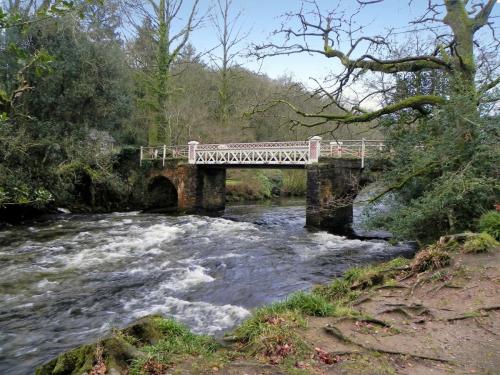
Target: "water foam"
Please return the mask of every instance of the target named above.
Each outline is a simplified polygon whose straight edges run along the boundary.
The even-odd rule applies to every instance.
[[[200,301],[196,302],[191,302],[172,297],[165,297],[161,303],[151,305],[145,309],[136,309],[132,312],[133,318],[139,318],[146,315],[153,314],[160,314],[164,316],[169,317],[189,325],[192,331],[196,333],[207,334],[215,334],[233,327],[250,315],[249,311],[243,307],[232,305],[215,305],[205,302]],[[136,300],[127,304],[126,309],[133,309],[133,305],[145,305]]]
[[[302,259],[308,259],[315,258],[322,255],[332,253],[332,254],[342,252],[344,253],[349,250],[361,250],[365,252],[376,252],[384,250],[388,248],[389,244],[385,242],[363,241],[355,239],[348,239],[345,237],[332,234],[325,232],[317,232],[310,235],[309,238],[314,243],[305,245],[299,244],[292,244],[291,247]]]
[[[199,266],[191,266],[190,268],[184,269],[179,273],[174,274],[169,281],[164,282],[159,285],[160,289],[164,288],[177,291],[180,290],[186,290],[191,288],[197,285],[214,281],[215,279],[206,273],[206,268]]]
[[[96,264],[108,263],[112,263],[140,255],[148,254],[152,255],[159,254],[162,252],[159,248],[162,244],[173,241],[185,233],[183,229],[177,226],[172,226],[165,224],[156,224],[146,228],[125,228],[118,231],[114,231],[104,238],[96,236],[85,239],[92,242],[84,246],[89,246],[77,252],[66,252],[65,248],[60,246],[52,246],[51,256],[47,259],[42,260],[41,263],[51,266],[65,269],[95,267]],[[68,242],[76,248],[81,246],[81,234],[77,234]]]

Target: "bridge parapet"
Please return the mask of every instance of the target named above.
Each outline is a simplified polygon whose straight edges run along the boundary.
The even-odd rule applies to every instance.
[[[361,168],[364,168],[365,164],[365,159],[378,157],[380,153],[384,151],[386,146],[383,140],[370,140],[363,139],[359,140],[339,140],[335,141],[321,142],[321,156],[324,157],[338,158],[361,159]]]
[[[317,163],[320,157],[361,159],[361,167],[364,167],[366,158],[376,157],[379,152],[384,150],[385,146],[384,142],[379,140],[350,140],[322,141],[320,137],[313,137],[306,141],[263,142],[249,143],[202,144],[192,140],[188,145],[178,146],[141,147],[141,161],[146,160],[161,160],[165,166],[165,160],[171,158],[188,158],[188,164],[233,166],[237,165],[246,166],[272,165],[281,166],[304,166]]]

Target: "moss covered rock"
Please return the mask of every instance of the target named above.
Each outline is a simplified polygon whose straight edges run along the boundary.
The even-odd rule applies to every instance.
[[[162,318],[157,316],[147,316],[135,322],[122,330],[116,330],[110,335],[93,344],[86,344],[62,354],[36,369],[36,375],[81,375],[91,373],[93,369],[100,368],[106,368],[106,373],[113,374],[118,374],[126,372],[131,362],[146,355],[138,349],[146,345],[153,345],[163,338],[165,334],[161,328],[161,324]]]

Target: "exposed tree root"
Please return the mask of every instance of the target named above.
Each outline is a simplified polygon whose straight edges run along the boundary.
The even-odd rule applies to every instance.
[[[395,285],[385,285],[377,286],[373,288],[374,290],[387,289],[408,289],[409,287],[402,284],[397,284]]]
[[[462,289],[463,287],[456,285],[449,283],[451,282],[447,282],[442,284],[441,284],[429,290],[430,293],[436,293],[442,289],[443,288],[458,289]]]
[[[479,308],[478,311],[491,311],[500,310],[500,305],[493,305],[491,306],[487,306]]]
[[[393,307],[395,308],[390,308],[382,311],[377,314],[392,313],[399,313],[412,319],[416,317],[415,316],[411,314],[404,309],[400,307]]]
[[[480,328],[493,335],[498,336],[498,333],[495,332],[484,326],[477,317],[474,320],[475,322]]]
[[[410,289],[408,295],[411,296],[412,296],[416,288],[427,282],[431,280],[431,276],[427,276],[425,273],[420,275],[424,276],[425,274],[425,277],[419,278],[417,276],[417,280],[414,284]]]
[[[441,320],[450,322],[455,321],[468,319],[473,318],[482,317],[486,317],[490,316],[486,313],[475,313],[475,312],[471,314],[464,314],[453,317],[442,319]]]
[[[367,295],[363,296],[361,296],[352,303],[353,306],[356,306],[362,304],[362,303],[370,301],[372,299],[371,296]]]
[[[449,360],[443,358],[424,355],[387,349],[376,347],[366,344],[357,342],[343,334],[340,329],[332,325],[328,325],[324,327],[325,331],[332,335],[336,338],[346,343],[352,344],[360,347],[369,351],[373,351],[383,353],[395,355],[409,356],[410,357],[441,362],[449,362]]]
[[[368,323],[376,324],[383,327],[388,328],[392,327],[392,325],[385,321],[379,319],[373,318],[366,318],[346,317],[341,317],[334,320],[334,324],[342,321],[349,320],[361,322]]]
[[[490,311],[500,310],[500,305],[494,305],[492,306],[487,306],[479,308],[477,310],[467,313],[462,314],[454,317],[443,319],[442,320],[446,321],[450,321],[463,320],[471,318],[486,317],[491,316],[485,312]]]
[[[410,272],[404,276],[400,278],[398,278],[398,281],[401,282],[406,280],[414,276],[415,274],[414,272]]]
[[[447,235],[440,237],[439,242],[441,245],[445,245],[451,242],[463,242],[472,237],[477,236],[477,234],[471,233],[461,233],[459,234]]]
[[[365,350],[361,351],[357,350],[345,350],[341,351],[337,351],[329,352],[330,355],[335,356],[351,355],[356,354],[362,354],[366,352]]]
[[[408,317],[413,319],[417,316],[428,315],[433,317],[433,314],[428,308],[421,304],[413,304],[409,305],[401,304],[384,304],[390,307],[382,311],[377,314],[390,313],[395,312],[400,313]]]

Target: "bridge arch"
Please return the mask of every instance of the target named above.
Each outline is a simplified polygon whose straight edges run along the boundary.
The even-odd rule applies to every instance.
[[[173,182],[168,178],[161,175],[152,177],[148,182],[146,193],[147,211],[161,212],[176,211],[178,207],[178,193],[177,188]]]

